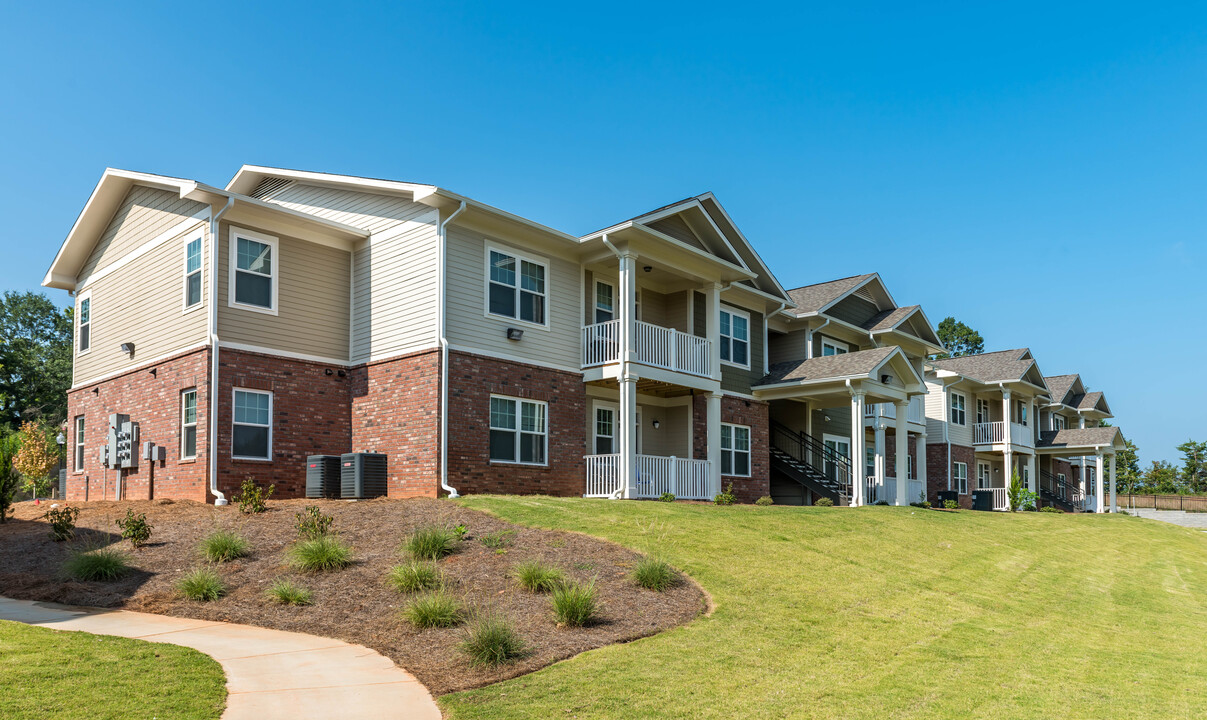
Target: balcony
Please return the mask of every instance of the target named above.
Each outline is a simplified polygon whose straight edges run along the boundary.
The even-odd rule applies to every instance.
[[[1002,421],[978,423],[973,424],[973,445],[992,444],[1005,444],[1006,423]],[[1011,444],[1027,447],[1032,447],[1034,443],[1033,433],[1030,427],[1022,424],[1010,422]]]
[[[893,403],[865,404],[864,418],[871,418],[879,417],[896,420],[896,409]],[[918,395],[910,398],[907,418],[908,422],[921,425],[925,423],[924,404],[923,396]]]
[[[892,476],[886,476],[881,484],[874,475],[870,475],[866,477],[865,494],[865,500],[867,504],[873,505],[879,502],[886,502],[891,505],[896,505],[897,487],[897,478]],[[907,496],[903,504],[915,503],[924,499],[922,481],[910,478],[908,482]]]
[[[636,455],[636,490],[633,498],[660,498],[665,492],[681,499],[710,500],[709,487],[709,461],[696,459],[645,455]],[[585,497],[622,497],[624,493],[621,477],[621,453],[585,456],[587,479]]]
[[[710,340],[673,329],[637,321],[634,328],[633,347],[634,361],[650,366],[707,378],[711,377]],[[614,320],[582,327],[582,355],[584,368],[619,362],[621,350],[621,320]]]

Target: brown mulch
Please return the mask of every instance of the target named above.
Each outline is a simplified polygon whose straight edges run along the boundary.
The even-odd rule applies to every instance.
[[[81,509],[75,541],[52,542],[42,516],[50,504],[19,503],[9,523],[0,526],[0,596],[125,609],[246,624],[332,637],[373,648],[396,661],[437,695],[477,687],[533,671],[586,650],[643,637],[688,622],[705,610],[706,597],[695,584],[685,580],[663,594],[636,587],[627,575],[641,555],[617,545],[580,534],[526,528],[440,500],[428,499],[359,501],[271,500],[267,513],[243,516],[235,506],[218,507],[185,500],[71,503]],[[467,539],[440,564],[448,586],[472,608],[491,608],[505,615],[531,648],[528,657],[495,669],[474,667],[458,649],[465,628],[417,630],[400,617],[408,599],[384,583],[388,569],[404,560],[398,548],[410,531],[431,524],[468,526]],[[602,608],[600,622],[582,629],[558,628],[554,620],[549,596],[526,593],[508,576],[512,564],[536,558],[559,567],[569,578],[595,582]],[[131,553],[135,573],[115,583],[63,580],[59,568],[71,549],[120,541],[115,523],[130,508],[146,515],[154,530],[149,545]],[[294,573],[286,564],[285,551],[297,537],[294,514],[314,503],[335,518],[333,529],[354,548],[356,563],[343,571],[310,575]],[[174,585],[184,573],[203,564],[196,549],[200,540],[215,528],[235,529],[250,542],[251,556],[217,567],[228,588],[228,595],[209,604],[189,601],[179,597]],[[265,600],[265,589],[279,577],[288,577],[314,592],[313,606],[283,607]],[[480,542],[484,535],[508,531],[505,552],[500,553]]]

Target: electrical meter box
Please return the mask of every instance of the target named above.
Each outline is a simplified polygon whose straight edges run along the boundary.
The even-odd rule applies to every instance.
[[[139,423],[131,422],[128,415],[114,414],[109,416],[108,447],[109,468],[136,469],[139,464],[139,454],[137,450],[139,439]]]

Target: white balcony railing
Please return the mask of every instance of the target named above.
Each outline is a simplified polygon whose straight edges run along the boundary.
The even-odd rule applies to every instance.
[[[875,476],[867,476],[868,486],[867,504],[873,504],[883,501],[896,506],[897,494],[897,477],[885,477],[883,484],[877,482]],[[907,494],[903,504],[907,504],[921,501],[923,490],[921,481],[916,479],[908,479]]]
[[[992,492],[993,498],[993,510],[998,511],[1009,511],[1007,489],[1003,487],[995,487],[993,488],[985,488],[981,491],[987,490]]]
[[[980,444],[1005,443],[1005,422],[997,422],[977,423],[973,425],[973,440],[974,444]]]
[[[710,377],[710,341],[681,331],[638,321],[634,326],[633,349],[636,361],[647,365],[704,377]],[[619,319],[582,327],[582,347],[583,367],[597,366],[619,361],[621,349],[621,323]]]
[[[1011,443],[1027,447],[1033,446],[1034,442],[1033,430],[1029,426],[1016,423],[1011,423]]]
[[[896,419],[895,405],[891,403],[865,404],[865,418],[883,417],[889,419]],[[922,396],[915,396],[910,399],[907,418],[909,422],[920,424],[925,423],[924,412],[924,402]]]
[[[711,500],[709,485],[709,464],[707,460],[649,455],[636,455],[636,491],[634,497],[643,498],[657,498],[665,493],[669,493],[681,499]],[[585,495],[589,497],[622,497],[621,454],[585,455],[587,479]]]

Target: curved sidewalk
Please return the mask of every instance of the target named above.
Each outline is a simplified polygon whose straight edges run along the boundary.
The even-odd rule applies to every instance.
[[[262,720],[314,718],[387,718],[401,720],[440,720],[441,714],[427,689],[411,675],[374,650],[333,639],[243,625],[127,611],[75,607],[48,603],[15,600],[0,597],[0,618],[55,629],[80,631],[182,645],[206,653],[220,663],[226,675],[228,698],[223,720]]]

